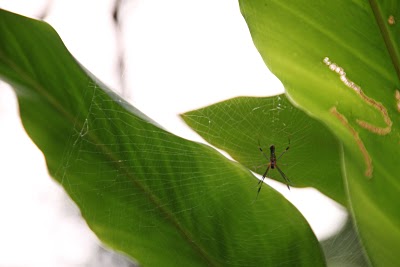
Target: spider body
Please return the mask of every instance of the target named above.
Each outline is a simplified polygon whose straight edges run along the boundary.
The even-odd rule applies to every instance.
[[[285,181],[288,188],[290,191],[290,187],[289,184],[291,183],[289,179],[283,172],[279,167],[277,164],[277,160],[278,160],[289,150],[290,146],[290,140],[289,138],[289,143],[285,150],[278,156],[280,157],[276,157],[275,150],[275,146],[273,145],[270,146],[270,157],[267,156],[262,149],[260,143],[259,144],[259,149],[266,159],[269,160],[266,171],[264,173],[261,180],[259,180],[258,185],[259,183],[259,188],[257,194],[257,198],[261,189],[263,182],[266,177],[268,172],[270,169],[274,169],[276,168]]]
[[[276,165],[276,158],[275,151],[275,147],[276,146],[272,145],[270,147],[270,164],[269,162],[271,169],[274,169]]]

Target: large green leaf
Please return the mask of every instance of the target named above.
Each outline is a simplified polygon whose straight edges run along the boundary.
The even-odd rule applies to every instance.
[[[399,26],[400,10],[398,1],[367,1],[361,0],[313,1],[240,0],[241,10],[247,22],[255,44],[268,66],[284,84],[288,95],[296,104],[326,124],[339,138],[343,143],[343,163],[348,196],[357,227],[372,264],[382,266],[398,266],[398,249],[400,245],[400,212],[398,201],[400,193],[399,162],[400,135],[398,121],[400,109],[399,54]]]
[[[292,186],[301,187],[312,186],[345,206],[345,195],[343,181],[341,175],[339,151],[339,144],[330,132],[319,122],[311,118],[291,104],[284,95],[263,98],[247,97],[239,97],[181,115],[185,122],[211,144],[226,151],[236,160],[253,171],[262,175],[266,169],[267,159],[259,152],[258,143],[262,146],[263,152],[269,157],[269,145],[274,144],[277,150],[278,155],[284,151],[288,144],[288,140],[290,137],[290,148],[278,161],[278,165],[291,180]],[[279,181],[285,182],[277,171],[271,170],[267,175]]]
[[[142,266],[319,266],[324,265],[321,249],[309,226],[299,212],[279,194],[268,186],[264,187],[264,194],[256,201],[255,178],[244,167],[227,159],[210,147],[180,138],[165,131],[140,112],[83,71],[66,49],[58,36],[49,25],[0,10],[0,77],[12,85],[17,93],[22,122],[28,134],[45,155],[49,172],[65,189],[79,207],[88,224],[101,240],[110,246],[138,260]]]

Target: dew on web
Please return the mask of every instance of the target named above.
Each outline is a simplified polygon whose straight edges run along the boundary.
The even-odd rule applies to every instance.
[[[76,144],[80,138],[84,137],[88,132],[89,130],[89,126],[88,119],[86,118],[82,127],[78,135],[78,136],[73,145],[77,145]]]

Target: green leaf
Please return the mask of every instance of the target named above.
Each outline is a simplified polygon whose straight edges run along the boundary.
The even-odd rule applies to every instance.
[[[323,240],[321,243],[326,259],[328,267],[364,267],[370,265],[367,259],[363,248],[360,242],[359,237],[350,218],[346,222],[344,226],[338,233],[326,240]]]
[[[284,84],[287,94],[294,103],[326,124],[343,143],[343,151],[342,160],[344,168],[348,199],[351,204],[351,210],[363,243],[373,265],[386,266],[397,266],[400,243],[400,211],[397,201],[400,195],[399,162],[400,137],[399,130],[400,94],[399,69],[399,26],[400,10],[398,1],[344,1],[311,1],[241,0],[240,5],[256,46],[269,68]]]
[[[210,147],[183,139],[165,131],[144,115],[85,72],[69,53],[54,30],[47,24],[0,10],[0,77],[13,85],[17,93],[22,122],[28,134],[45,155],[49,172],[65,189],[79,207],[89,226],[104,243],[136,259],[144,266],[323,266],[324,262],[320,246],[309,226],[299,212],[277,192],[265,185],[262,195],[255,202],[256,190],[255,186],[256,179],[244,167],[227,159]]]
[[[270,151],[269,146],[274,144],[277,150],[277,156],[284,151],[288,145],[288,141],[290,137],[290,149],[276,162],[295,187],[313,187],[345,206],[345,195],[340,166],[339,145],[337,141],[324,125],[308,116],[302,111],[293,106],[284,95],[263,98],[247,97],[239,97],[183,114],[182,117],[188,125],[203,137],[209,143],[227,152],[236,160],[258,174],[263,175],[266,170]],[[281,182],[285,182],[277,170],[270,170],[268,176]],[[259,142],[267,158],[259,151]]]

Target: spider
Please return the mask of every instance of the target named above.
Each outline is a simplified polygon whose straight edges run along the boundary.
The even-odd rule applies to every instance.
[[[284,151],[280,154],[278,158],[276,157],[275,152],[275,146],[273,145],[270,146],[270,155],[269,159],[268,157],[264,152],[261,147],[260,142],[258,142],[259,146],[259,150],[261,151],[264,156],[269,162],[266,170],[262,177],[262,179],[258,181],[259,188],[257,194],[257,198],[261,189],[263,182],[266,177],[268,172],[270,169],[274,169],[276,168],[280,174],[284,179],[289,190],[290,190],[290,188],[289,184],[291,183],[289,179],[278,166],[277,164],[277,160],[278,160],[289,150],[290,146],[290,138],[289,141],[288,145]]]

